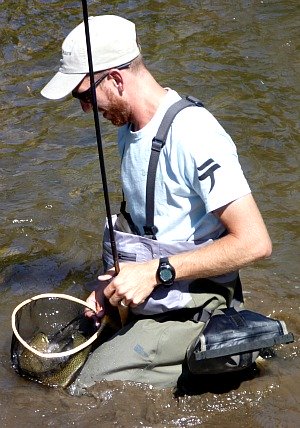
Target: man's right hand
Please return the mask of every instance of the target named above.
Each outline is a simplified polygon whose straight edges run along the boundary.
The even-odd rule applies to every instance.
[[[104,290],[111,280],[111,276],[106,275],[108,277],[101,281],[97,288],[90,294],[86,300],[86,301],[93,310],[87,307],[84,314],[88,317],[94,318],[96,324],[99,324],[101,318],[103,318],[105,314],[105,307],[104,303],[106,299],[104,294]]]

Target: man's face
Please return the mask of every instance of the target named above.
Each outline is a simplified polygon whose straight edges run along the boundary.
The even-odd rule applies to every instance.
[[[129,122],[130,122],[130,111],[126,102],[120,93],[113,77],[110,73],[106,73],[97,79],[95,76],[95,86],[98,111],[102,113],[103,117],[111,121],[116,126],[122,126]],[[83,112],[90,112],[92,109],[92,96],[89,76],[86,76],[73,92],[73,96],[79,98]],[[97,80],[101,82],[97,84]]]
[[[121,96],[117,95],[111,90],[108,87],[106,94],[108,102],[106,110],[103,111],[102,106],[98,104],[98,110],[103,113],[103,117],[111,121],[113,125],[120,127],[130,122],[130,111],[127,105],[124,100]],[[98,102],[98,95],[97,97],[97,104]]]

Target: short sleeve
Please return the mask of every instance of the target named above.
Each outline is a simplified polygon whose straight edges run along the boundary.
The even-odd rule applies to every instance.
[[[181,139],[181,143],[177,149],[183,151],[178,157],[184,160],[184,173],[189,184],[200,197],[203,201],[207,212],[211,212],[229,203],[242,197],[251,192],[250,188],[242,170],[238,157],[236,147],[230,136],[226,132],[216,119],[206,109],[202,108],[191,107],[180,113],[184,117],[181,117],[177,124],[182,128],[182,123],[188,123],[184,131],[180,129]]]

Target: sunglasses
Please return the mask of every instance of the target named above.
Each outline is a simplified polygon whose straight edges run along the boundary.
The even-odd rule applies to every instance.
[[[92,101],[92,87],[91,85],[88,89],[82,92],[79,92],[75,90],[72,91],[72,95],[75,99],[76,98],[85,103],[91,103]],[[106,73],[97,80],[94,84],[95,89],[109,74],[109,73],[110,72]]]
[[[79,92],[75,90],[72,91],[72,95],[75,99],[76,98],[85,103],[91,103],[92,101],[92,87],[91,85],[88,89],[82,92]],[[110,74],[110,71],[101,76],[97,81],[94,82],[94,88],[96,89],[99,84]],[[130,67],[131,62],[130,62],[117,67],[115,67],[119,70],[125,69]]]

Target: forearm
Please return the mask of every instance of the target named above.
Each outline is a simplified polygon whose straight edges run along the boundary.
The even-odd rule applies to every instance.
[[[265,225],[259,211],[251,194],[242,198],[221,209],[215,213],[220,219],[228,231],[227,235],[204,247],[200,247],[191,252],[172,256],[170,260],[176,271],[176,278],[183,279],[203,278],[220,275],[237,270],[254,262],[264,258],[270,256],[272,249],[271,241]]]
[[[232,235],[228,235],[212,243],[189,252],[174,255],[169,258],[170,262],[176,270],[176,280],[187,279],[206,278],[223,274],[237,270],[269,255],[264,248],[260,248],[256,245],[251,246],[251,243],[243,244],[239,239]]]
[[[223,274],[234,271],[255,261],[269,255],[269,245],[252,245],[252,239],[243,244],[236,236],[230,234],[205,246],[191,251],[170,256],[169,261],[175,269],[176,275],[175,280],[206,278]],[[149,261],[140,263],[120,263],[120,273],[114,277],[105,291],[105,293],[111,304],[117,305],[119,301],[123,299],[132,306],[136,306],[143,302],[148,297],[155,287],[159,286],[156,273],[159,263],[159,259],[154,259]]]

